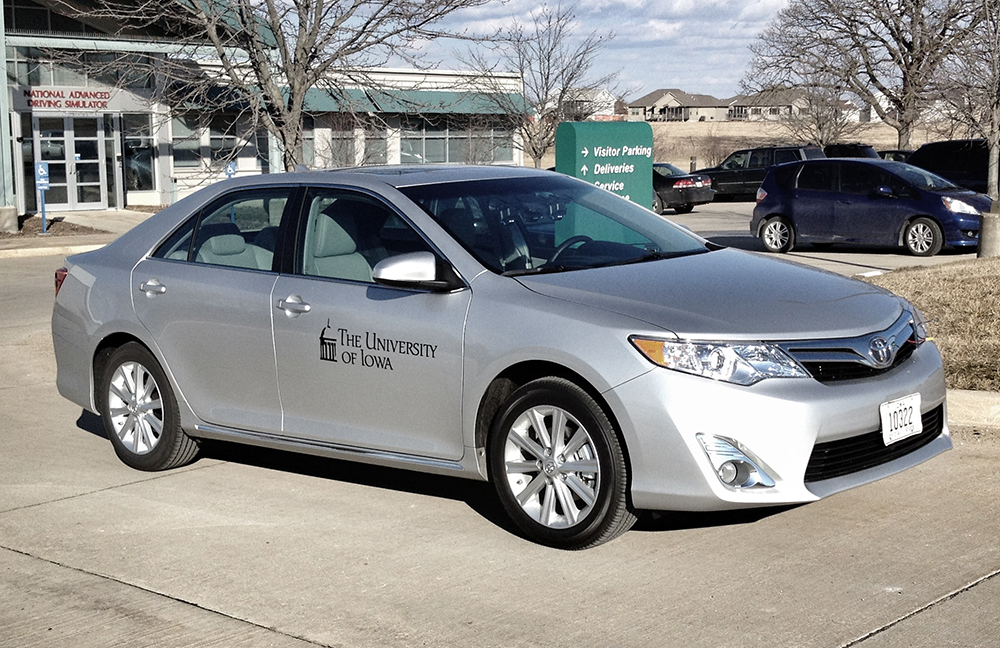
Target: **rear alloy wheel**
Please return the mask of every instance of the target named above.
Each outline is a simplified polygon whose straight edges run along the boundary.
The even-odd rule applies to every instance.
[[[682,204],[678,205],[674,205],[673,208],[676,214],[686,214],[692,212],[694,208],[694,204]]]
[[[905,247],[909,253],[916,256],[927,257],[937,254],[943,246],[943,237],[940,228],[937,223],[927,217],[920,217],[912,221],[905,227],[903,240]]]
[[[784,217],[772,217],[766,220],[760,231],[760,239],[767,251],[775,253],[784,253],[790,251],[794,245],[794,231],[790,223]]]
[[[654,195],[653,202],[652,211],[657,214],[662,214],[664,207],[663,202],[660,196],[654,190]]]
[[[198,453],[198,444],[180,429],[178,406],[167,378],[153,355],[143,346],[133,342],[116,349],[111,355],[100,384],[101,392],[100,410],[106,431],[120,459],[127,465],[140,470],[155,471],[173,468],[189,463]]]
[[[610,540],[630,529],[636,519],[627,504],[627,468],[618,438],[608,417],[596,401],[576,385],[564,379],[551,377],[535,380],[515,390],[494,419],[488,446],[489,470],[492,482],[508,515],[529,538],[540,543],[563,549],[584,549]]]

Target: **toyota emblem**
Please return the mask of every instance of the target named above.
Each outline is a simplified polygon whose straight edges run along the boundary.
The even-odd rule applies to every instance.
[[[887,367],[892,363],[894,352],[891,342],[880,336],[876,336],[870,340],[869,349],[869,353],[875,366],[881,368]]]

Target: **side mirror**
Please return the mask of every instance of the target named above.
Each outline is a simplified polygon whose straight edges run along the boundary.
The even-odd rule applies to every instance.
[[[885,185],[877,186],[873,192],[873,196],[877,197],[886,198],[890,198],[894,197],[894,193],[891,187]]]
[[[385,286],[428,290],[440,292],[447,292],[462,287],[463,283],[453,269],[431,252],[413,252],[384,259],[375,266],[372,272],[373,280]]]

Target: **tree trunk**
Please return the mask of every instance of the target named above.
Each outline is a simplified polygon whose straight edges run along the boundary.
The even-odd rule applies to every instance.
[[[988,190],[993,201],[990,212],[982,214],[979,235],[979,246],[977,256],[981,258],[988,258],[1000,256],[1000,197],[998,189],[998,172],[1000,172],[1000,142],[989,141]]]
[[[982,214],[979,235],[978,258],[988,258],[1000,256],[1000,200],[994,200],[990,212]]]

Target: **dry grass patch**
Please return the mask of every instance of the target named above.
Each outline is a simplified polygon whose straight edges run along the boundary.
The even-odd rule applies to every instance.
[[[908,299],[920,309],[930,321],[930,333],[941,351],[944,362],[948,388],[1000,391],[1000,258],[962,261],[931,267],[907,268],[869,279],[873,283],[888,289]]]

